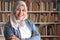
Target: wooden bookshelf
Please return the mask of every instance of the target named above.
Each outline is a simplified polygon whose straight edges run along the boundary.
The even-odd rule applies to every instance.
[[[5,22],[0,22],[0,25],[5,24],[7,23]]]
[[[60,11],[26,11],[29,13],[60,13]],[[10,12],[11,13],[13,11],[0,11],[1,13],[8,12],[6,13]]]
[[[26,11],[29,13],[60,13],[60,11]]]
[[[60,24],[60,22],[55,23],[57,22],[33,22],[36,24]]]
[[[53,36],[48,36],[44,35],[46,36],[40,36],[43,37],[53,37],[54,38],[59,37],[60,39],[60,36],[55,36],[51,35]]]
[[[11,13],[13,11],[0,11],[0,13],[5,13],[3,12]]]
[[[60,26],[60,11],[57,11],[56,7],[53,6],[56,6],[55,3],[56,0],[52,1],[54,0],[33,0],[31,1],[27,0],[23,0],[27,3],[29,3],[27,5],[28,9],[27,13],[28,11],[28,19],[31,19],[35,24],[37,28],[38,26],[38,31],[40,32],[42,40],[51,40],[52,37],[52,40],[60,40],[60,39],[57,38],[60,38],[60,30],[59,32],[60,28],[59,30]],[[0,0],[0,26],[1,24],[3,28],[4,26],[2,25],[6,24],[7,21],[9,21],[10,14],[12,13],[12,7],[13,7],[15,2],[19,0],[11,0],[13,1],[9,0],[10,1],[6,0]],[[52,28],[51,29],[49,28],[48,30],[49,25],[48,27],[49,24]],[[2,35],[0,35],[0,36],[4,36]],[[55,10],[54,11],[54,9],[55,9]],[[32,19],[32,17],[33,17],[33,18]],[[56,21],[56,19],[57,19],[57,20]],[[2,22],[2,20],[3,20],[3,21]]]

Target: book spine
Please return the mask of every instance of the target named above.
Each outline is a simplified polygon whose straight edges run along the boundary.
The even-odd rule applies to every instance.
[[[1,10],[1,0],[0,1],[0,12]]]

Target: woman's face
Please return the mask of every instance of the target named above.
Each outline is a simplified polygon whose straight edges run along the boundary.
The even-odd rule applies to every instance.
[[[26,10],[25,12],[25,7],[21,5],[21,6],[18,7],[16,11],[15,16],[17,19],[21,20],[25,17],[26,13],[25,15]]]

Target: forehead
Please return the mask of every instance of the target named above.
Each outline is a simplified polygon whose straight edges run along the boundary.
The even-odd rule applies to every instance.
[[[16,8],[24,8],[25,9],[24,5],[20,5]]]

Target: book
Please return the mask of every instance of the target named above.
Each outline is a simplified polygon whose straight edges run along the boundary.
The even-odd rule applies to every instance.
[[[39,23],[40,22],[44,22],[43,13],[40,13]]]
[[[44,40],[49,40],[49,38],[44,38]]]
[[[45,22],[47,22],[47,13],[43,13],[44,18],[43,16],[44,23]]]
[[[54,22],[58,22],[58,13],[55,13],[54,18]]]
[[[60,11],[60,2],[57,3],[57,11]],[[55,5],[56,6],[56,5]],[[55,8],[56,8],[56,7]]]
[[[56,24],[55,31],[56,31],[55,35],[58,36],[60,36],[60,29],[60,24]],[[56,40],[60,40],[60,37],[58,38],[56,38]]]
[[[45,2],[40,2],[40,11],[45,11]]]
[[[41,34],[44,35],[46,35],[46,27],[44,26],[42,26]]]
[[[30,13],[27,13],[27,16],[29,20],[30,18]]]
[[[50,11],[53,11],[54,8],[53,7],[54,3],[53,2],[49,2],[50,7]]]
[[[12,9],[12,2],[10,0],[9,7],[9,11],[13,10]]]
[[[46,22],[51,22],[51,13],[48,13],[47,15],[47,19],[48,21]]]
[[[0,1],[0,12],[1,10],[1,0]]]
[[[8,2],[8,11],[11,11],[12,9],[12,4],[11,0],[6,1]]]
[[[60,22],[60,13],[58,13],[58,22]]]
[[[48,2],[45,2],[45,11],[48,11]]]
[[[14,0],[10,1],[12,2],[12,10],[13,8],[15,3]]]
[[[5,1],[5,9],[4,7],[5,11],[8,11],[8,2]]]
[[[2,35],[2,27],[0,25],[0,35]]]
[[[54,35],[54,26],[52,25],[47,25],[47,35],[51,35],[49,36]]]
[[[37,18],[36,13],[30,13],[28,16],[28,18],[32,20],[34,22],[38,22],[36,21],[37,19],[36,20],[36,16]]]
[[[32,16],[33,14],[33,22],[37,22],[36,19],[37,21],[36,17],[36,13],[34,14],[33,12]]]
[[[2,13],[0,13],[0,22],[2,22]]]
[[[4,0],[1,0],[1,11],[4,11]]]
[[[38,2],[33,2],[32,5],[32,11],[38,11],[39,6],[38,8]]]
[[[32,11],[32,3],[31,1],[29,7],[30,5],[29,10],[30,11]]]
[[[58,24],[56,24],[56,26],[55,31],[56,31],[55,35],[60,36],[60,25]]]
[[[36,22],[39,22],[40,14],[38,13],[36,13]]]
[[[51,12],[51,22],[54,22],[54,17],[55,17],[53,12],[52,14]]]
[[[9,13],[5,13],[3,14],[2,15],[2,22],[6,22],[10,21],[10,14]]]

